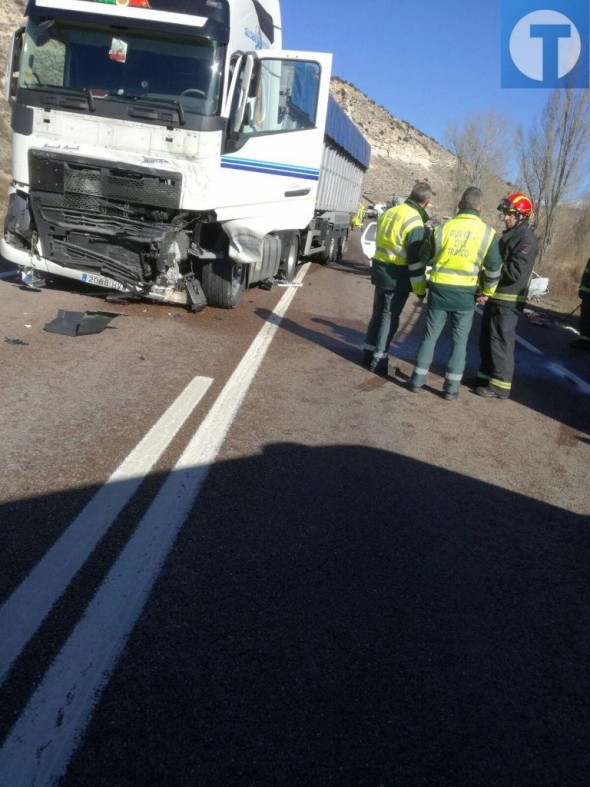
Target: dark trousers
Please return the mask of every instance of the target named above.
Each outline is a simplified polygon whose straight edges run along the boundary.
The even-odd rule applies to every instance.
[[[484,308],[479,341],[480,359],[479,378],[506,395],[510,392],[514,371],[514,355],[516,334],[519,312],[517,308],[509,305],[500,305],[493,302],[487,301]]]
[[[373,360],[383,362],[387,359],[392,338],[398,329],[402,311],[409,296],[409,291],[398,289],[386,289],[376,286],[374,292],[373,309],[365,340],[364,351],[373,353]]]

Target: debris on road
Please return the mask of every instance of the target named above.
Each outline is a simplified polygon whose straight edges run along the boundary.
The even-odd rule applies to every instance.
[[[99,311],[73,312],[59,309],[57,318],[44,326],[44,330],[50,332],[70,336],[79,336],[99,333],[103,331],[115,317],[122,316],[128,316],[124,313],[108,311]]]
[[[528,312],[528,314],[526,309],[525,314],[532,325],[549,328],[552,322],[550,318],[544,313],[539,313],[532,311]]]

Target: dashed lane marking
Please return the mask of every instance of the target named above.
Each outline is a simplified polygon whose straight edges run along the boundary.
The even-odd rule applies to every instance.
[[[0,610],[0,629],[3,633],[0,643],[0,681],[4,679],[11,666],[40,626],[50,610],[110,527],[211,385],[213,379],[205,377],[195,377],[157,422],[114,472],[108,480],[2,606]]]
[[[590,384],[570,371],[560,364],[556,362],[551,362],[546,364],[546,368],[552,373],[559,377],[568,379],[572,382],[577,385],[581,392],[590,396]],[[538,355],[545,356],[545,353],[521,337],[517,333],[516,341],[531,352]],[[482,316],[483,310],[478,307],[476,310]]]
[[[192,508],[207,475],[289,305],[298,290],[293,288],[286,291],[233,373],[134,533],[121,553],[81,619],[51,666],[9,735],[0,753],[0,772],[12,787],[28,787],[54,784],[64,772],[131,630],[140,614],[148,595],[178,532]],[[305,263],[296,280],[302,280],[311,263]]]

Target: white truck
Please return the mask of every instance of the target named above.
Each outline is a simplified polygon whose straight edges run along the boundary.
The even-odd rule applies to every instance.
[[[185,305],[196,312],[206,304],[233,309],[245,288],[281,274],[292,281],[300,257],[328,263],[345,251],[351,217],[356,213],[371,147],[329,93],[331,54],[281,51],[280,0],[28,0],[23,26],[14,34],[7,66],[5,94],[12,108],[13,170],[0,255],[20,268],[23,277],[63,276],[127,295]]]

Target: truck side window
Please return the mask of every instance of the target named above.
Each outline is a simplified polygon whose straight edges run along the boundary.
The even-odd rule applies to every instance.
[[[263,59],[261,63],[261,69],[255,97],[251,99],[242,134],[250,135],[274,133],[306,129],[315,127],[318,94],[320,82],[320,69],[318,63],[289,60],[279,60]]]

